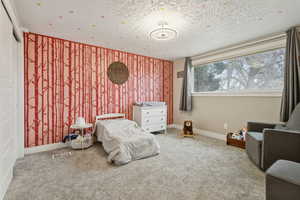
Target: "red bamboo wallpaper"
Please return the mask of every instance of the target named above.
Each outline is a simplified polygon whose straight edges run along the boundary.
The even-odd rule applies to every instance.
[[[87,122],[94,122],[95,116],[100,114],[118,112],[126,114],[127,118],[132,119],[132,106],[135,101],[166,101],[168,105],[168,123],[172,123],[173,111],[172,82],[173,62],[142,56],[120,51],[84,44],[31,33],[24,33],[25,73],[25,147],[29,147],[60,142],[64,136],[68,133],[69,127],[75,120],[79,116],[83,116]],[[113,61],[120,61],[126,64],[130,72],[129,80],[124,84],[120,86],[113,84],[107,77],[107,68]]]

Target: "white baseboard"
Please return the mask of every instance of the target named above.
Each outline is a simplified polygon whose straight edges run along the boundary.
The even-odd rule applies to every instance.
[[[33,147],[27,148],[25,148],[25,155],[41,152],[53,150],[57,149],[62,148],[68,147],[68,145],[64,143],[53,143],[55,144],[50,144]],[[193,129],[195,133],[200,135],[209,137],[221,140],[226,141],[226,135],[224,134],[214,132],[195,128]],[[178,124],[171,124],[167,126],[169,127],[167,128],[174,128],[179,129],[179,130],[183,128],[183,126]]]
[[[58,143],[43,145],[34,147],[26,148],[25,149],[25,155],[41,152],[53,150],[67,147],[69,146],[65,143],[60,142],[62,143]]]
[[[200,135],[201,135],[217,139],[224,141],[226,141],[226,135],[221,133],[218,133],[210,131],[199,129]]]
[[[209,137],[216,139],[223,140],[221,141],[226,141],[226,135],[221,133],[218,133],[206,130],[194,128],[193,131],[197,134],[204,136]],[[180,130],[183,129],[183,125],[175,124],[172,124],[168,125],[168,128],[175,128]]]

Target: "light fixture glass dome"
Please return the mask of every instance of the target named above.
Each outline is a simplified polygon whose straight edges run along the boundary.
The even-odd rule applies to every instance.
[[[177,37],[177,31],[173,29],[164,27],[169,24],[165,23],[167,22],[160,22],[158,25],[162,27],[155,29],[154,30],[150,32],[150,37],[155,40],[171,40]]]

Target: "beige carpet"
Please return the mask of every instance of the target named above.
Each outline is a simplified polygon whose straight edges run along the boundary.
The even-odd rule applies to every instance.
[[[177,138],[174,129],[169,129],[167,135],[160,135],[156,136],[161,146],[161,155],[133,162],[120,167],[112,166],[106,162],[106,155],[99,143],[89,149],[82,151],[72,151],[72,156],[52,159],[53,152],[46,152],[27,156],[23,159],[17,161],[15,169],[15,176],[4,199],[9,200],[91,200],[97,199],[102,200],[264,200],[264,174],[249,161],[244,151],[234,147],[227,146],[221,141],[199,136],[196,140],[187,138],[183,139]],[[54,153],[70,151],[68,149],[62,149]]]

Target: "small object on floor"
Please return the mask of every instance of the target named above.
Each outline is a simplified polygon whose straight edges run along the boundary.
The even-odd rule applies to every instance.
[[[184,121],[184,125],[182,135],[184,137],[192,137],[192,139],[195,135],[193,131],[192,121]]]
[[[72,154],[72,152],[64,152],[60,153],[54,153],[52,154],[52,158],[53,160],[59,158],[66,158],[71,156]]]
[[[65,136],[63,140],[63,143],[67,143],[65,142],[69,141],[73,140],[77,138],[79,134],[74,133],[70,133],[70,134]]]
[[[245,141],[243,136],[243,132],[242,135],[240,133],[242,132],[237,133],[233,133],[231,132],[227,134],[227,145],[235,146],[240,148],[245,149]]]
[[[164,134],[166,132],[164,131],[153,131],[155,132],[151,132],[151,134],[156,135],[160,134]]]
[[[246,134],[248,130],[246,129],[248,128],[244,128],[241,130],[241,134],[244,140],[245,140]]]
[[[91,147],[93,145],[94,141],[93,135],[90,133],[88,133],[83,136],[79,135],[76,139],[71,141],[71,145],[72,149],[85,149]]]

